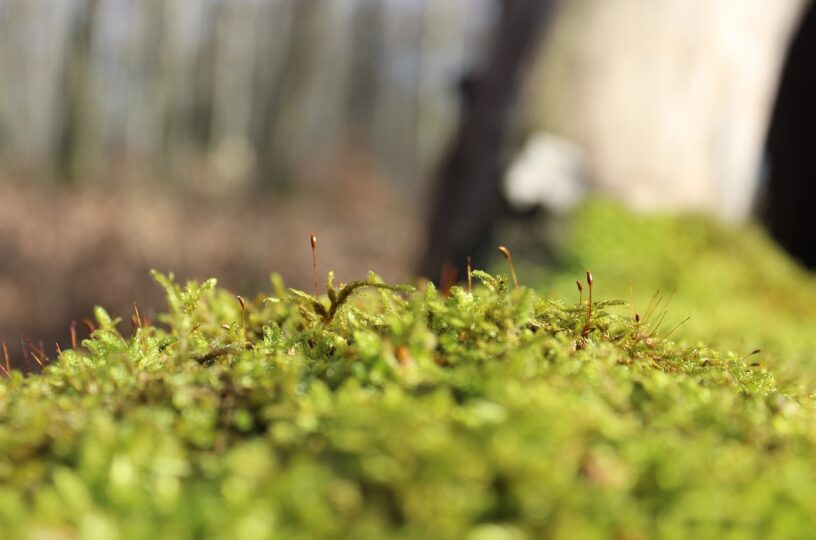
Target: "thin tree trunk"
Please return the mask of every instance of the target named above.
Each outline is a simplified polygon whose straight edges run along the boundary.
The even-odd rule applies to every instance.
[[[63,74],[64,86],[63,99],[59,112],[62,116],[55,149],[55,167],[57,175],[62,181],[71,184],[76,183],[88,174],[91,157],[91,123],[92,105],[90,71],[92,43],[99,4],[99,0],[87,0],[76,16],[72,30]]]
[[[218,19],[220,15],[220,6],[215,6],[207,9],[205,13],[205,27],[200,47],[195,60],[195,88],[190,102],[189,125],[190,138],[198,150],[207,151],[211,146],[213,135],[214,100],[215,84],[215,64],[216,60]]]
[[[383,28],[383,4],[378,0],[366,0],[358,5],[353,24],[353,42],[351,50],[348,104],[348,123],[365,144],[371,144],[373,134],[375,117],[375,108],[380,90],[380,65],[382,60],[384,43]]]
[[[258,178],[260,185],[282,190],[290,187],[296,173],[296,165],[294,156],[297,145],[301,142],[302,124],[307,104],[308,90],[315,68],[316,52],[319,42],[317,19],[325,6],[323,0],[294,0],[292,19],[292,30],[289,35],[288,54],[277,84],[269,99],[266,109],[268,132],[265,137],[257,141],[258,171]]]
[[[520,84],[552,6],[553,0],[502,0],[501,18],[496,34],[494,49],[484,71],[464,83],[460,125],[437,173],[434,184],[438,190],[433,206],[425,253],[419,265],[419,274],[436,279],[442,267],[455,268],[459,278],[465,275],[467,257],[472,255],[475,265],[482,266],[488,255],[493,224],[500,208],[500,182],[502,174],[502,156],[510,115],[519,93]]]

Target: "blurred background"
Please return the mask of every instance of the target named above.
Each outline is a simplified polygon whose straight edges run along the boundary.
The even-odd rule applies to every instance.
[[[319,237],[318,263],[321,274],[333,268],[341,281],[359,278],[371,268],[391,282],[423,275],[448,284],[462,277],[468,255],[478,267],[490,267],[497,242],[511,246],[529,280],[542,279],[539,269],[572,271],[584,262],[566,258],[570,226],[589,201],[604,197],[638,213],[692,213],[731,228],[759,222],[800,268],[816,266],[814,203],[816,179],[816,10],[805,0],[171,0],[0,0],[0,339],[17,346],[23,339],[66,344],[70,321],[85,318],[98,303],[127,318],[134,299],[147,311],[162,308],[161,294],[147,270],[174,271],[181,279],[217,276],[223,285],[245,296],[268,288],[268,274],[277,270],[292,287],[311,288],[310,232]]]

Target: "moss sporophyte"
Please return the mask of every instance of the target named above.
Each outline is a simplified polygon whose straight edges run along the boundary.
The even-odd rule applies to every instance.
[[[468,288],[453,286],[445,297],[430,282],[417,287],[384,284],[376,275],[335,287],[331,272],[322,296],[286,288],[279,276],[272,276],[272,293],[241,297],[217,287],[215,280],[178,284],[171,275],[153,273],[167,295],[167,311],[148,325],[134,303],[131,333],[99,307],[89,337],[78,343],[74,324],[72,344],[49,361],[38,347],[43,372],[24,376],[9,359],[0,382],[0,518],[2,538],[430,538],[804,538],[812,533],[816,498],[816,426],[811,395],[783,392],[773,374],[738,355],[671,341],[657,328],[661,317],[617,313],[623,302],[593,298],[594,277],[586,273],[589,300],[572,304],[539,294],[502,276],[471,269]]]

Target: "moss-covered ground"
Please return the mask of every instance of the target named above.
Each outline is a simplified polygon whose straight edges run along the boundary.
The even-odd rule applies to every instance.
[[[705,343],[723,350],[732,350],[744,356],[759,348],[763,352],[752,359],[769,367],[782,383],[798,387],[794,392],[803,392],[816,387],[816,276],[805,271],[788,258],[759,226],[724,227],[703,216],[637,215],[609,202],[597,201],[585,206],[562,228],[567,232],[559,236],[559,262],[555,271],[529,268],[525,275],[550,295],[571,299],[577,294],[574,278],[587,268],[603,278],[601,292],[606,297],[625,299],[630,304],[629,313],[645,312],[657,292],[663,300],[657,311],[668,311],[662,327],[665,331],[688,318],[673,334],[674,338]]]
[[[559,273],[539,277],[552,295],[515,287],[507,278],[476,272],[473,292],[455,286],[446,297],[427,284],[416,289],[385,286],[375,277],[329,290],[319,301],[274,279],[269,291],[245,302],[211,282],[180,285],[157,274],[167,293],[168,313],[155,325],[134,312],[132,327],[98,308],[93,336],[49,361],[42,373],[26,376],[16,371],[0,380],[0,538],[336,538],[533,539],[812,538],[816,527],[816,404],[810,391],[814,286],[811,278],[781,257],[757,231],[729,231],[697,219],[635,218],[605,204],[594,204],[576,218]],[[663,305],[647,308],[655,290],[679,289],[662,324]],[[575,283],[590,263],[595,277],[591,310],[587,282],[580,303]],[[693,318],[670,335],[674,322],[688,315]],[[609,299],[634,300],[634,309]]]

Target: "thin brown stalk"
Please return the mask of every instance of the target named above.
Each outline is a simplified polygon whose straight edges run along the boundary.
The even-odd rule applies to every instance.
[[[45,357],[44,353],[35,346],[30,340],[26,340],[26,344],[29,348],[31,350],[31,354],[34,359],[40,367],[41,369],[44,368],[44,363]]]
[[[137,326],[140,330],[143,329],[142,319],[136,302],[134,299],[133,303],[133,307],[135,318],[135,320],[137,324]]]
[[[5,342],[2,342],[2,346],[5,362],[5,366],[7,373],[11,373],[11,366],[10,357],[7,346]]]
[[[241,307],[242,317],[242,334],[244,343],[248,343],[247,335],[246,312],[246,303],[243,297],[237,294],[237,299]]]
[[[472,294],[472,269],[471,258],[469,255],[467,258],[467,270],[468,292]]]
[[[589,335],[591,322],[593,301],[592,297],[594,280],[591,272],[587,270],[586,275],[586,279],[588,286],[589,291],[588,294],[589,297],[587,307],[586,318],[584,326],[582,330],[582,335],[585,339]]]
[[[310,236],[310,242],[312,251],[313,267],[313,278],[314,286],[315,298],[319,297],[318,275],[317,272],[316,250],[317,246],[317,237],[313,232]]]
[[[498,250],[505,258],[508,262],[513,280],[515,288],[519,290],[519,283],[516,272],[511,253],[507,247],[503,246],[499,246]]]
[[[77,336],[77,326],[76,321],[72,321],[70,328],[71,347],[75,350],[78,348],[77,343],[78,343]]]

